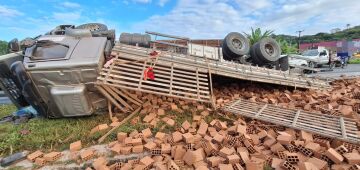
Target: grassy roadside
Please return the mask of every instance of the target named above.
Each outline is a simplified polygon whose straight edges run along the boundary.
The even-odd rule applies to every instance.
[[[349,60],[349,64],[360,64],[360,58],[357,58]]]
[[[46,152],[52,150],[61,151],[67,149],[70,143],[78,140],[82,141],[84,147],[96,144],[98,139],[108,131],[98,132],[92,135],[89,135],[90,130],[96,126],[103,123],[109,124],[110,122],[107,114],[103,114],[95,116],[76,118],[52,119],[46,119],[40,118],[32,119],[27,123],[19,125],[15,125],[11,123],[0,124],[0,157],[8,155],[12,152],[13,153],[25,150],[34,151],[39,149]],[[165,115],[157,118],[162,118],[166,116],[175,120],[176,124],[173,128],[162,121],[159,121],[155,127],[151,129],[154,134],[159,131],[165,132],[167,133],[172,132],[179,127],[186,120],[192,123],[193,114],[190,110],[192,107],[188,110],[184,110],[184,112],[180,114],[174,111],[167,111]],[[135,123],[131,121],[125,123],[112,133],[108,137],[104,142],[105,143],[116,140],[116,134],[119,132],[125,132],[129,133],[135,130],[141,131],[149,126],[142,121],[146,114],[137,113],[133,118],[138,118],[139,121]],[[17,109],[12,105],[0,105],[0,117],[10,114]],[[225,120],[218,115],[209,114],[205,119],[208,123],[214,119]],[[201,112],[197,112],[198,116]]]
[[[88,134],[92,128],[101,123],[109,123],[108,115],[104,114],[102,115],[79,118],[50,119],[39,118],[32,119],[27,123],[19,125],[15,125],[11,123],[0,124],[0,156],[4,156],[18,151],[27,150],[33,151],[39,149],[46,151],[49,150],[63,150],[68,148],[69,144],[77,140],[82,140],[85,146],[92,144],[95,140],[96,135],[90,137]],[[0,117],[10,114],[17,109],[12,105],[0,105]]]

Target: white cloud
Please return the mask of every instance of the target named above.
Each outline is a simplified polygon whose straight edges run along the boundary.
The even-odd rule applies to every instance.
[[[81,15],[81,13],[79,12],[54,12],[53,14],[53,18],[58,21],[66,23],[73,22],[80,19]]]
[[[165,4],[170,0],[159,0],[158,5],[162,7],[166,5]]]
[[[309,0],[237,0],[233,1],[227,0],[179,0],[174,8],[169,13],[162,15],[154,15],[143,21],[133,25],[132,29],[136,32],[142,32],[145,30],[149,30],[171,34],[187,36],[193,38],[222,38],[228,33],[232,31],[243,32],[249,32],[251,27],[257,27],[274,30],[278,34],[289,34],[294,35],[297,30],[305,30],[305,34],[314,34],[320,32],[329,32],[332,28],[345,26],[346,24],[357,25],[360,23],[360,4],[350,0],[319,0],[317,1]]]
[[[132,0],[132,2],[137,3],[141,3],[146,4],[151,3],[152,0]]]
[[[5,6],[0,5],[0,16],[7,17],[14,17],[23,15],[23,13],[18,11],[19,10],[12,9]]]
[[[80,4],[72,2],[66,1],[60,4],[62,5],[62,6],[66,8],[79,8],[82,6]]]

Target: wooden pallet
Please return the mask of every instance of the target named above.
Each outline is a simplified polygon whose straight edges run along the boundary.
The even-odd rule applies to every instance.
[[[360,136],[358,135],[359,129],[358,129],[354,120],[347,118],[304,111],[303,110],[287,109],[272,105],[263,103],[253,102],[242,100],[236,100],[225,105],[222,110],[247,117],[271,123],[309,132],[327,137],[334,138],[351,143],[360,144]]]
[[[110,68],[103,68],[97,82],[98,85],[106,85],[116,87],[121,89],[125,89],[160,95],[204,102],[211,102],[208,71],[197,67],[187,66],[170,62],[158,61],[154,68],[155,80],[148,79],[144,81],[144,72],[149,66],[152,61],[148,58],[143,58],[131,59],[124,56],[123,53],[113,53],[116,57]]]
[[[314,78],[309,78],[302,76],[289,74],[288,72],[284,72],[277,70],[268,69],[266,68],[240,64],[232,62],[211,60],[205,58],[186,55],[175,53],[167,52],[163,52],[158,60],[162,61],[173,62],[178,64],[201,68],[207,69],[210,68],[212,74],[239,79],[249,80],[253,81],[290,86],[302,88],[319,89],[325,89],[330,87],[328,82]],[[133,59],[139,59],[143,58],[148,57],[148,54],[154,49],[137,47],[123,44],[116,44],[112,51],[115,52],[122,53],[122,56]]]

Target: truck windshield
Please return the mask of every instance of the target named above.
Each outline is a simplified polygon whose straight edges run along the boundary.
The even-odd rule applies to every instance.
[[[30,53],[29,55],[31,60],[45,60],[60,59],[65,58],[69,49],[69,46],[64,44],[58,43],[52,41],[46,40],[41,40],[43,41],[38,41],[36,45],[31,48]]]
[[[317,56],[319,53],[317,49],[315,50],[308,50],[303,53],[303,56]]]

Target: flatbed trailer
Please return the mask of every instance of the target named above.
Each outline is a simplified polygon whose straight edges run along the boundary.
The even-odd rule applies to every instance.
[[[282,85],[295,87],[295,88],[318,89],[325,89],[330,87],[328,82],[314,78],[309,78],[301,75],[291,74],[287,71],[283,71],[254,66],[241,64],[233,62],[226,61],[222,61],[214,60],[203,57],[199,57],[190,55],[186,55],[170,52],[161,52],[158,62],[165,61],[196,67],[208,70],[209,73],[216,75],[234,78],[259,82]],[[155,50],[150,48],[145,48],[127,45],[117,43],[112,51],[112,55],[117,55],[123,58],[135,59],[136,60],[142,59],[149,58],[149,53]]]

